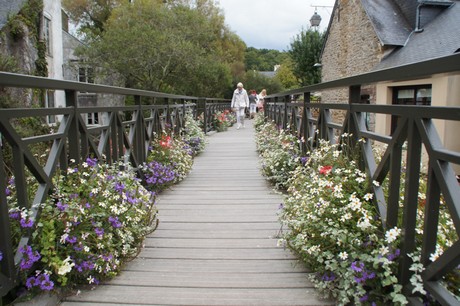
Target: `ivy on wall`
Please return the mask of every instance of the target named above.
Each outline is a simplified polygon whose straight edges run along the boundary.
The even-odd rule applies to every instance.
[[[48,76],[48,71],[46,57],[46,46],[44,42],[40,40],[40,30],[43,8],[43,0],[28,0],[17,15],[10,17],[7,26],[8,33],[15,42],[25,38],[27,32],[31,39],[31,40],[35,42],[35,46],[37,50],[37,58],[35,62],[35,70],[33,74],[39,76]],[[26,31],[27,27],[28,31]]]

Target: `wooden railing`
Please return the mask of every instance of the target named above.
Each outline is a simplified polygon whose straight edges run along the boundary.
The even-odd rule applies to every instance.
[[[7,178],[9,174],[4,167],[4,150],[7,146],[11,148],[12,164],[11,171],[14,176],[19,206],[33,211],[32,218],[37,221],[40,217],[40,207],[31,204],[44,202],[53,186],[52,179],[58,169],[66,169],[71,159],[80,164],[90,155],[99,159],[103,158],[110,163],[125,158],[136,168],[146,161],[147,152],[156,134],[160,135],[165,128],[179,134],[184,126],[184,115],[190,110],[196,119],[200,115],[205,133],[212,130],[212,119],[214,114],[230,107],[229,100],[191,97],[115,87],[56,80],[0,72],[0,87],[22,88],[65,91],[66,108],[0,109],[0,127],[1,141],[0,162],[0,251],[3,257],[0,263],[0,301],[17,284],[18,264],[22,258],[22,253],[12,253],[28,243],[30,237],[22,237],[19,246],[12,246],[11,231],[6,196]],[[78,92],[101,93],[133,97],[135,106],[96,107],[79,107],[77,102]],[[55,131],[32,137],[21,137],[13,121],[22,118],[47,118],[51,116],[60,118]],[[43,167],[29,147],[39,143],[48,143],[49,154]],[[33,201],[29,200],[26,173],[30,173],[39,185],[33,197]],[[98,113],[99,123],[88,125],[84,119],[86,115]],[[150,105],[143,105],[141,101],[150,101]],[[141,178],[143,173],[138,171]]]
[[[302,145],[303,152],[315,149],[319,138],[335,143],[342,133],[353,134],[354,143],[361,145],[360,158],[370,180],[380,182],[380,186],[373,185],[374,198],[384,227],[389,229],[399,224],[397,219],[402,216],[403,237],[399,267],[399,279],[411,304],[419,304],[418,300],[413,297],[409,281],[411,274],[410,268],[412,261],[407,255],[415,251],[416,222],[418,206],[419,178],[422,174],[427,176],[427,187],[422,240],[422,262],[425,270],[422,275],[425,290],[442,305],[460,305],[459,299],[442,285],[441,280],[447,273],[458,273],[460,262],[460,240],[455,241],[434,263],[430,259],[430,255],[436,251],[439,216],[440,198],[443,197],[450,215],[457,237],[460,237],[460,189],[454,167],[460,165],[460,152],[447,149],[438,134],[435,122],[460,122],[460,97],[456,97],[454,103],[457,107],[412,106],[380,105],[361,104],[360,93],[363,85],[428,78],[432,75],[452,72],[460,75],[460,53],[452,56],[372,73],[320,84],[269,96],[265,101],[265,115],[270,120],[274,120],[278,126],[289,130],[303,140]],[[327,89],[345,88],[349,88],[349,99],[342,104],[316,103],[311,103],[311,94]],[[399,118],[397,126],[392,134],[379,134],[367,127],[365,118],[370,116],[395,116]],[[372,145],[383,144],[386,149],[383,156],[378,163],[374,157]],[[344,114],[341,122],[333,119],[331,113],[339,111]],[[406,174],[405,185],[401,189],[401,174],[403,170]],[[382,185],[386,179],[388,183],[388,190],[384,192]],[[420,168],[423,161],[427,164],[426,172]],[[399,200],[403,193],[403,207],[399,207]],[[455,133],[458,131],[445,131],[445,133]]]

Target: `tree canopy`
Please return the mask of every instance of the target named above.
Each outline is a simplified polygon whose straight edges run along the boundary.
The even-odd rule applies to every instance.
[[[281,52],[277,50],[269,49],[257,49],[253,47],[247,47],[245,54],[245,65],[247,70],[266,71],[273,71],[275,66],[281,64],[289,55],[285,52]]]
[[[243,65],[245,45],[240,38],[225,26],[224,18],[219,9],[209,0],[189,1],[185,0],[168,2],[147,0],[137,0],[132,3],[124,3],[113,8],[99,38],[90,42],[83,52],[89,61],[105,68],[104,71],[115,71],[124,78],[127,87],[197,96],[223,96],[232,86],[232,73],[238,72]]]
[[[296,35],[290,46],[289,55],[291,56],[293,63],[293,74],[299,79],[302,86],[312,85],[321,81],[321,72],[319,68],[313,66],[321,61],[321,52],[324,38],[324,34],[310,28],[306,30],[304,28],[300,33]]]

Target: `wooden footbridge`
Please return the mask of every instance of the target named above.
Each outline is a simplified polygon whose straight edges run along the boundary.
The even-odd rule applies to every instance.
[[[254,131],[250,122],[246,122],[246,128],[238,130],[233,127],[229,131],[212,135],[204,153],[195,159],[193,170],[185,180],[160,196],[158,205],[160,225],[146,240],[145,245],[138,258],[129,263],[115,279],[93,290],[81,291],[78,295],[66,297],[62,306],[87,305],[317,305],[330,305],[331,303],[317,298],[315,291],[307,278],[308,271],[289,251],[277,245],[280,226],[277,216],[277,209],[283,198],[272,190],[259,171],[258,158],[254,141]]]

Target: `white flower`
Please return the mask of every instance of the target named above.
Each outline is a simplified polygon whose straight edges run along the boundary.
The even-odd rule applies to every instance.
[[[401,233],[401,229],[395,227],[386,232],[385,237],[386,242],[389,243],[390,243],[396,240],[400,234]]]
[[[88,246],[84,246],[84,248],[83,248],[85,252],[88,252],[86,253],[90,252],[90,248]]]
[[[373,183],[373,185],[378,187],[379,185],[380,187],[380,183],[379,182],[374,180]]]
[[[69,235],[66,233],[62,235],[60,239],[60,243],[63,244],[66,242],[66,238],[67,239]]]
[[[90,275],[87,279],[89,284],[91,284],[95,282],[95,279]]]
[[[345,260],[349,257],[348,256],[347,252],[343,251],[345,252],[340,252],[338,256],[339,256],[340,259]]]
[[[381,255],[385,255],[388,254],[389,250],[388,247],[384,246],[380,248],[379,251]]]
[[[71,264],[71,260],[70,257],[67,257],[63,262],[63,264],[60,268],[59,266],[58,273],[60,275],[64,275],[70,272],[71,272],[73,266],[75,266],[76,265],[72,262]]]
[[[369,201],[373,198],[373,194],[369,193],[367,193],[364,197],[365,200],[368,201]]]

